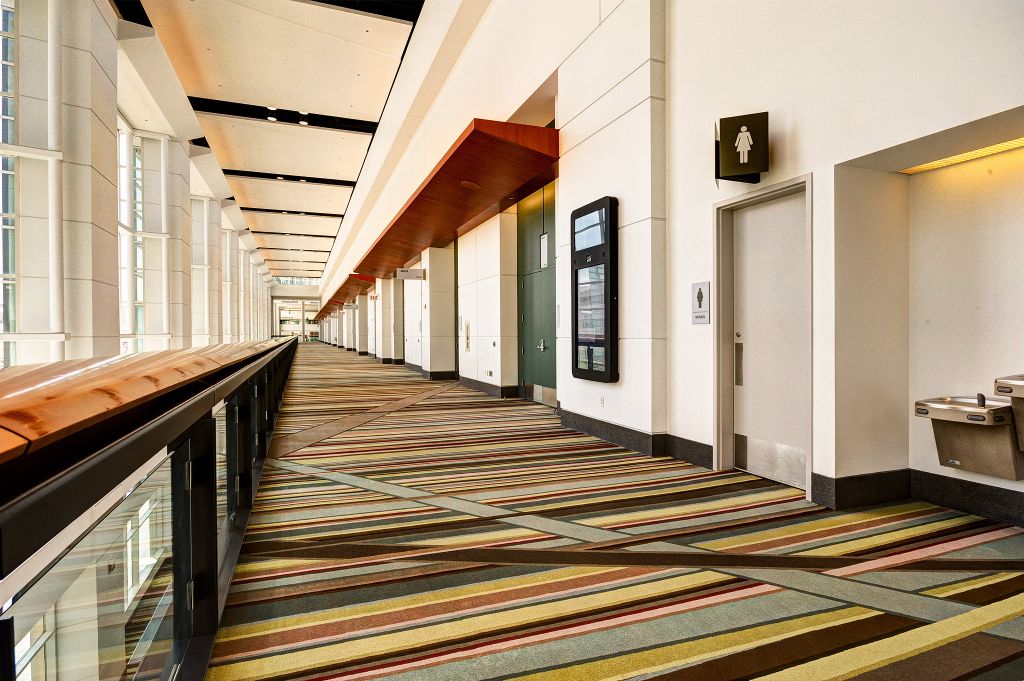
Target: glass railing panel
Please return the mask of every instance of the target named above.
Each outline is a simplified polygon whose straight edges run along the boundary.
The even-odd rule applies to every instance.
[[[172,540],[172,482],[171,463],[169,455],[148,476],[51,567],[23,591],[3,615],[14,619],[17,681],[70,678],[108,680],[169,678],[181,652],[174,646],[174,604]]]
[[[233,498],[233,490],[229,490],[229,485],[234,485],[235,473],[229,453],[228,420],[228,406],[225,402],[221,402],[214,408],[214,416],[216,424],[216,492],[217,514],[216,524],[219,564],[225,559],[227,542],[234,509]]]

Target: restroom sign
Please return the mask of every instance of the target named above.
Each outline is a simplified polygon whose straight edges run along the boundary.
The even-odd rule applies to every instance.
[[[692,283],[692,324],[710,324],[710,282]]]
[[[769,172],[769,139],[768,112],[757,113],[719,119],[719,138],[716,149],[717,165],[716,178],[721,179],[755,183],[760,180],[760,173]]]

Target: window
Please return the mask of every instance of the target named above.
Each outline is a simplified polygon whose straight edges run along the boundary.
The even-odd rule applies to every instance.
[[[163,552],[163,530],[161,513],[163,496],[158,488],[142,504],[137,511],[124,522],[125,540],[123,551],[125,568],[125,589],[126,595],[124,607],[127,611],[132,607],[139,592],[149,579]]]
[[[55,608],[51,606],[29,631],[24,634],[15,644],[15,667],[16,681],[43,681],[54,678],[53,671],[55,650],[53,641]]]
[[[11,333],[16,331],[17,310],[16,305],[17,265],[16,200],[16,158],[8,156],[0,156],[0,332]],[[0,96],[0,142],[7,144],[16,144],[15,125],[15,107],[16,79],[15,58],[16,54],[15,35],[16,30],[14,0],[1,0],[0,5]],[[0,345],[0,368],[11,366],[15,363],[15,347],[12,341],[2,341]]]
[[[123,124],[118,131],[118,159],[119,163],[118,184],[120,332],[122,336],[121,353],[137,352],[142,349],[137,335],[145,334],[144,290],[143,201],[143,155],[141,138]]]
[[[316,285],[320,283],[320,278],[296,277],[288,277],[274,276],[273,280],[275,284],[286,285]]]

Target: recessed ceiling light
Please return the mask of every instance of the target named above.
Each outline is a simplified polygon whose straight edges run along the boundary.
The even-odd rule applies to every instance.
[[[278,180],[282,180],[284,179],[283,176],[276,176],[277,181]]]
[[[302,111],[298,112],[302,115],[308,115],[308,112]]]
[[[301,179],[298,181],[302,182],[306,182],[306,179]]]
[[[275,122],[277,121],[277,118],[272,116],[268,116],[267,119],[268,121]]]
[[[1024,147],[1024,137],[1015,139],[956,155],[947,157],[898,171],[903,174],[912,175],[964,162],[1007,151]]]
[[[271,111],[276,111],[277,109],[277,107],[271,106],[267,106],[266,108]]]
[[[308,125],[308,121],[302,120],[300,120],[299,123],[301,125],[306,126]]]

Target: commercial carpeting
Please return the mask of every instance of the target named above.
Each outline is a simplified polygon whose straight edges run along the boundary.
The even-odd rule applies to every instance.
[[[429,382],[410,371],[320,344],[300,345],[213,655],[207,679],[400,679],[412,681],[479,679],[541,679],[593,681],[608,679],[898,679],[1014,681],[1024,678],[1024,530],[914,500],[845,512],[830,511],[804,500],[804,492],[739,471],[711,471],[682,461],[645,456],[562,427],[552,409],[530,402],[493,398],[452,383]]]

